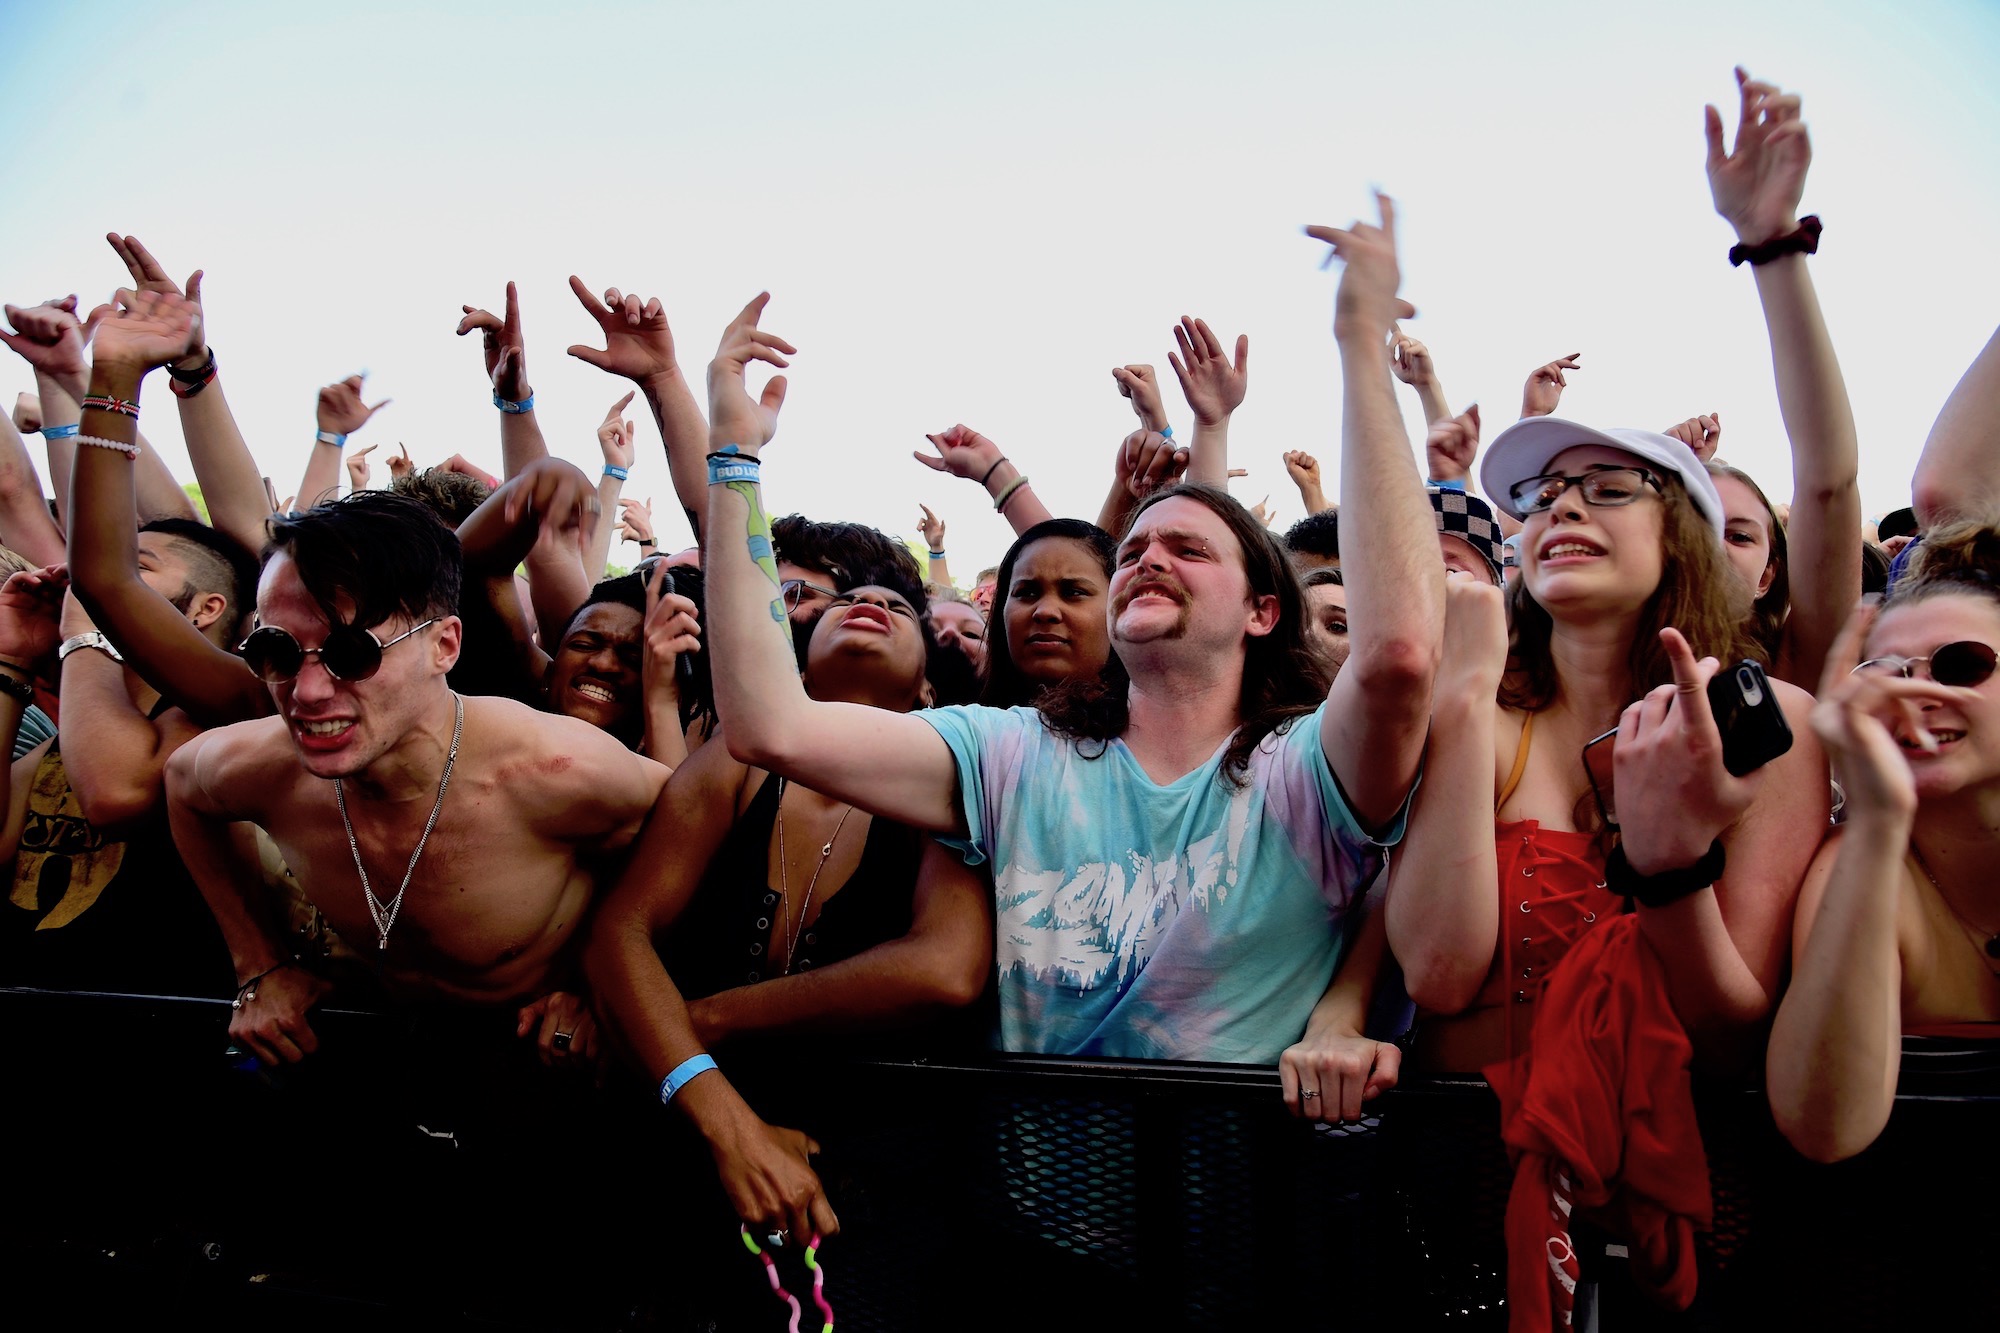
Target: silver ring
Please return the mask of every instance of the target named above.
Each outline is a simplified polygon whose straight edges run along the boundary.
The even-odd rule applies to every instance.
[[[557,1031],[552,1038],[551,1045],[555,1050],[566,1051],[570,1048],[573,1032],[567,1032]]]
[[[1318,1098],[1322,1094],[1317,1090],[1308,1090],[1301,1093],[1302,1100],[1308,1100]]]
[[[774,1248],[780,1248],[788,1243],[790,1236],[789,1230],[781,1228],[766,1234],[765,1239],[767,1246]]]

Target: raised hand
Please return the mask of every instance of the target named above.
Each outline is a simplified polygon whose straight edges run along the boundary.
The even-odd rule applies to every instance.
[[[39,396],[22,391],[17,397],[11,417],[17,431],[24,436],[38,432],[44,422]]]
[[[1323,491],[1320,464],[1314,456],[1302,450],[1290,450],[1283,455],[1283,462],[1289,476],[1302,492],[1308,490]]]
[[[66,566],[58,564],[11,573],[0,587],[0,665],[9,665],[27,674],[40,674],[62,640],[60,616],[69,579]]]
[[[86,323],[95,328],[94,353],[96,364],[103,367],[116,366],[142,374],[154,367],[189,357],[203,348],[203,329],[200,308],[186,297],[160,292],[138,292],[121,288],[112,303],[95,309]]]
[[[385,457],[385,462],[392,480],[398,479],[411,475],[416,469],[416,465],[409,455],[405,443],[398,442],[398,454]]]
[[[74,401],[85,396],[88,367],[83,349],[90,336],[76,316],[77,297],[72,295],[29,307],[4,306],[4,314],[15,331],[0,330],[0,339],[38,371],[59,383]]]
[[[798,350],[783,339],[757,326],[771,295],[767,291],[753,298],[725,329],[708,371],[711,443],[718,448],[731,445],[754,455],[774,437],[787,388],[786,376],[773,375],[756,400],[750,396],[745,375],[750,361],[762,361],[781,369],[789,366],[788,358]]]
[[[1521,418],[1552,415],[1558,408],[1562,393],[1567,384],[1566,372],[1579,369],[1580,352],[1559,358],[1533,370],[1524,385]]]
[[[629,470],[633,466],[636,455],[635,437],[633,423],[622,416],[637,392],[632,390],[611,406],[597,430],[597,439],[607,467],[617,467]]]
[[[1800,116],[1801,100],[1796,94],[1782,94],[1775,85],[1753,80],[1739,66],[1735,71],[1740,97],[1739,124],[1732,149],[1724,151],[1722,117],[1714,105],[1704,107],[1707,145],[1707,172],[1716,211],[1732,225],[1742,243],[1759,244],[1797,230],[1797,212],[1811,158],[1810,139]]]
[[[1934,680],[1873,672],[1853,674],[1879,607],[1866,600],[1856,607],[1829,653],[1811,716],[1811,727],[1824,746],[1848,801],[1849,819],[1886,817],[1905,820],[1914,816],[1918,801],[1914,778],[1896,733],[1899,728],[1924,752],[1935,752],[1935,741],[1924,721],[1924,705],[1934,703],[1961,708],[1973,692],[1939,685]]]
[[[532,392],[527,379],[516,284],[509,280],[505,290],[504,316],[498,318],[488,311],[467,305],[462,306],[463,316],[455,331],[460,337],[478,329],[481,333],[486,372],[497,396],[510,402],[524,401]]]
[[[1164,430],[1168,423],[1157,377],[1154,367],[1147,364],[1133,364],[1114,368],[1112,373],[1121,395],[1130,402],[1144,429],[1157,432]]]
[[[1390,355],[1392,371],[1398,379],[1414,388],[1421,388],[1434,383],[1435,369],[1431,356],[1425,344],[1403,332],[1398,324],[1392,324],[1390,328]]]
[[[924,538],[929,549],[933,552],[943,550],[946,526],[928,507],[919,503],[923,516],[917,526],[917,530]]]
[[[600,328],[608,345],[602,350],[579,344],[568,347],[568,354],[609,373],[620,375],[638,382],[677,371],[674,340],[659,299],[644,300],[635,294],[626,294],[614,287],[606,290],[601,301],[573,274],[569,279],[570,287]]]
[[[164,268],[136,236],[108,233],[106,239],[126,266],[135,290],[185,297],[201,312],[201,286],[204,274],[202,270],[193,271],[184,288],[169,278]]]
[[[1248,334],[1237,337],[1233,364],[1216,335],[1204,321],[1184,316],[1173,331],[1179,352],[1169,352],[1169,360],[1198,425],[1213,426],[1226,420],[1247,396]]]
[[[1269,507],[1269,494],[1251,508],[1250,513],[1259,525],[1269,527],[1275,523],[1276,512]]]
[[[1469,477],[1481,437],[1479,405],[1473,404],[1463,413],[1435,421],[1430,426],[1426,441],[1426,453],[1429,479],[1435,482],[1462,482]]]
[[[1175,484],[1185,473],[1190,457],[1189,451],[1154,431],[1142,429],[1129,434],[1122,442],[1115,463],[1116,475],[1134,500],[1141,500],[1156,490]]]
[[[999,445],[963,424],[957,424],[943,432],[924,436],[938,451],[935,456],[913,450],[916,460],[935,471],[944,472],[976,482],[982,481],[1003,458]]]
[[[1346,229],[1309,225],[1306,234],[1333,247],[1326,263],[1338,260],[1345,266],[1336,296],[1334,326],[1336,335],[1361,333],[1382,337],[1398,319],[1415,317],[1415,309],[1396,295],[1400,282],[1395,233],[1395,206],[1392,199],[1378,191],[1375,196],[1379,213],[1379,223],[1373,224],[1358,220]]]
[[[348,475],[350,491],[359,491],[367,488],[371,477],[371,470],[366,458],[377,446],[371,445],[349,452],[344,460]]]
[[[642,544],[656,541],[650,499],[621,498],[618,502],[620,512],[618,527],[618,535],[621,540]]]
[[[677,686],[676,663],[681,655],[700,651],[701,646],[698,608],[692,600],[671,590],[671,572],[662,561],[653,570],[646,582],[646,609],[643,625],[643,651],[642,684],[649,697],[655,690],[675,691]]]
[[[561,460],[547,457],[532,462],[507,483],[508,494],[502,508],[502,516],[510,527],[520,522],[525,512],[537,516],[545,529],[551,527],[562,533],[581,532],[585,537],[594,532],[603,508],[594,483],[577,468]]]
[[[1693,865],[1707,852],[1712,842],[1747,810],[1768,768],[1738,778],[1724,768],[1721,739],[1705,689],[1721,664],[1713,657],[1698,660],[1678,629],[1666,628],[1659,635],[1675,677],[1627,707],[1621,716],[1614,754],[1614,780],[1619,809],[1649,812],[1645,818],[1624,820],[1620,835],[1630,866],[1642,876]]]
[[[360,397],[365,376],[357,374],[327,386],[319,392],[317,412],[318,430],[343,435],[351,434],[369,421],[375,413],[388,405],[391,400],[386,399],[374,405],[365,405]]]
[[[1705,462],[1714,456],[1719,448],[1720,433],[1719,412],[1692,417],[1666,429],[1662,432],[1688,445],[1697,458]]]
[[[1445,590],[1445,613],[1439,673],[1435,687],[1440,697],[1491,701],[1496,695],[1504,675],[1508,653],[1508,629],[1504,588],[1460,572],[1447,572]]]

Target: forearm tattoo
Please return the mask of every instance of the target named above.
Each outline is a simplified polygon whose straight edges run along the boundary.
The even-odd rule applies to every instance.
[[[754,481],[735,481],[727,483],[728,488],[743,498],[747,506],[746,537],[749,552],[759,569],[763,571],[771,584],[773,593],[769,606],[774,621],[782,623],[788,618],[782,597],[775,553],[770,536],[770,521],[761,501],[760,487]]]

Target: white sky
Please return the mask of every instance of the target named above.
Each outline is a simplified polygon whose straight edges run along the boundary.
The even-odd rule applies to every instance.
[[[1979,3],[1574,5],[1090,4],[156,5],[0,0],[0,295],[20,304],[75,290],[93,304],[124,279],[104,232],[137,233],[177,277],[202,266],[211,333],[240,424],[281,495],[294,490],[312,438],[316,387],[361,368],[391,405],[359,437],[436,462],[455,450],[497,467],[497,428],[475,342],[452,337],[461,302],[498,306],[507,278],[521,283],[531,378],[552,450],[598,472],[593,426],[626,386],[563,355],[596,330],[565,288],[566,275],[662,297],[696,380],[725,321],[760,287],[775,293],[765,323],[801,347],[766,480],[773,507],[911,532],[920,498],[942,514],[960,581],[998,558],[1010,535],[978,491],[910,461],[924,434],[964,420],[1002,443],[1055,512],[1094,516],[1131,416],[1107,372],[1127,360],[1157,363],[1181,431],[1192,425],[1166,365],[1171,320],[1186,312],[1252,338],[1250,395],[1231,432],[1246,503],[1271,492],[1282,525],[1301,513],[1278,456],[1293,446],[1317,452],[1337,495],[1339,385],[1329,326],[1333,279],[1300,224],[1349,222],[1378,182],[1401,204],[1406,293],[1455,405],[1481,401],[1489,437],[1514,416],[1527,371],[1560,353],[1583,352],[1562,415],[1650,428],[1719,408],[1726,455],[1787,496],[1790,469],[1751,277],[1723,261],[1733,236],[1711,209],[1702,173],[1701,104],[1716,100],[1733,131],[1733,62],[1803,93],[1817,156],[1804,203],[1828,228],[1813,267],[1862,429],[1864,504],[1873,513],[1907,502],[1909,471],[1939,405],[1999,318],[2000,6]],[[653,496],[665,546],[686,540],[649,421],[627,495]],[[188,480],[171,396],[153,383],[143,428]],[[26,364],[0,351],[0,392],[32,388]]]

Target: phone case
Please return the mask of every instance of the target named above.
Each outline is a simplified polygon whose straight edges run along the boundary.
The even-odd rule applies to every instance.
[[[1762,667],[1747,659],[1716,674],[1707,685],[1709,701],[1723,745],[1724,766],[1732,775],[1741,777],[1787,752],[1793,744],[1793,734]]]

